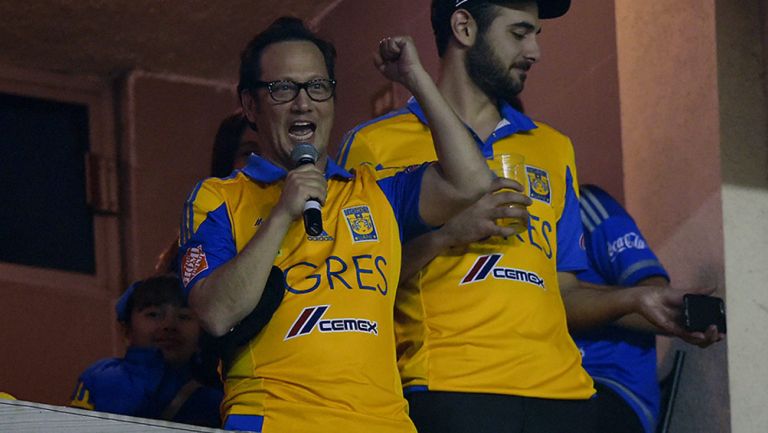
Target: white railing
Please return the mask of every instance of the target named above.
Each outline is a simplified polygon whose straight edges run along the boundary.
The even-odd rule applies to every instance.
[[[164,421],[146,419],[78,409],[16,400],[6,400],[0,399],[0,433],[45,433],[49,432],[62,433],[152,433],[161,432],[165,433],[178,432],[223,433],[223,430],[188,425]]]

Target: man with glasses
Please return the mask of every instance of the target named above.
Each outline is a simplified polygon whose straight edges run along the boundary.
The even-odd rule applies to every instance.
[[[490,190],[493,184],[512,187],[516,184],[493,178],[463,125],[448,106],[418,60],[413,41],[404,37],[381,40],[375,63],[384,75],[405,85],[418,98],[432,127],[440,165],[426,164],[395,173],[378,173],[366,166],[348,172],[328,159],[326,152],[334,111],[334,47],[313,35],[298,19],[280,18],[251,42],[242,53],[239,90],[244,113],[258,134],[258,155],[252,155],[247,166],[226,179],[211,178],[199,183],[187,201],[182,223],[181,274],[192,305],[207,330],[217,336],[225,335],[259,305],[268,280],[274,282],[274,264],[285,285],[285,296],[263,329],[228,361],[222,410],[226,429],[269,432],[414,432],[397,373],[392,312],[400,267],[401,241],[437,225]],[[312,199],[322,204],[323,231],[309,236],[300,220],[306,203]],[[308,142],[317,150],[316,163],[298,164],[292,153]]]

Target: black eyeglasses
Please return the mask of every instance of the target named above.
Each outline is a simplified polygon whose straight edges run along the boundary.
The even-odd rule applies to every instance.
[[[289,80],[281,80],[268,82],[258,81],[254,84],[256,88],[266,87],[272,99],[278,102],[289,102],[294,100],[298,95],[301,89],[305,89],[311,100],[318,102],[322,102],[331,98],[334,94],[336,81],[329,79],[315,79],[303,83],[299,83]]]

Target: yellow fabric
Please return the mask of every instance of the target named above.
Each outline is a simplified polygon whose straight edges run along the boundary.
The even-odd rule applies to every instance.
[[[381,433],[416,432],[407,415],[407,404],[403,397],[396,366],[392,312],[401,259],[398,225],[388,200],[376,183],[376,174],[368,168],[361,168],[352,180],[330,179],[328,185],[328,200],[323,207],[324,234],[314,239],[308,239],[301,220],[291,226],[274,264],[285,271],[289,288],[282,303],[268,324],[235,359],[226,379],[223,415],[264,415],[264,432],[328,432],[349,431]],[[284,182],[265,184],[252,181],[240,172],[234,179],[206,179],[193,204],[194,231],[204,225],[207,213],[225,205],[238,253],[247,244],[278,199]],[[290,332],[306,309],[327,306],[321,322],[308,333],[289,337]],[[368,325],[376,322],[377,332],[372,332]],[[330,319],[356,319],[347,321],[323,322]]]
[[[395,311],[398,363],[404,387],[425,386],[434,391],[477,392],[559,399],[585,399],[594,393],[592,380],[581,367],[579,351],[568,334],[563,304],[557,280],[557,223],[563,211],[566,189],[566,169],[570,168],[573,189],[578,192],[573,150],[569,139],[546,125],[537,122],[537,129],[508,136],[493,143],[493,154],[516,153],[524,155],[530,186],[537,195],[550,200],[535,200],[529,211],[531,216],[531,230],[508,240],[493,239],[449,252],[436,258],[413,279],[398,290]],[[385,117],[349,134],[343,149],[347,167],[365,163],[386,168],[406,166],[436,159],[428,128],[406,109],[397,114]],[[462,283],[477,261],[501,255],[495,268],[506,268],[513,279],[515,270],[524,270],[543,279],[543,287],[528,282],[488,277],[479,281]]]
[[[15,400],[16,400],[16,398],[9,394],[4,392],[0,392],[0,399]]]
[[[88,389],[84,389],[84,382],[79,382],[69,406],[89,410],[94,410],[94,406],[90,399],[90,392]]]

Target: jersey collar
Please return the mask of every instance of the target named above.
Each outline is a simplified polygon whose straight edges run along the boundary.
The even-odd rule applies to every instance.
[[[248,164],[241,171],[256,181],[264,183],[273,183],[284,178],[287,174],[286,170],[255,154],[251,154],[248,160]],[[327,180],[333,177],[348,179],[352,178],[352,174],[335,163],[332,158],[327,158],[325,177]]]
[[[505,137],[516,133],[529,131],[537,128],[534,122],[524,114],[515,109],[505,101],[501,101],[499,108],[502,120],[497,126],[495,131],[495,135],[501,137]],[[411,97],[407,103],[407,107],[413,114],[417,116],[422,123],[429,125],[423,111],[415,98]]]

